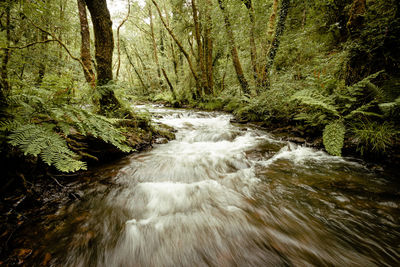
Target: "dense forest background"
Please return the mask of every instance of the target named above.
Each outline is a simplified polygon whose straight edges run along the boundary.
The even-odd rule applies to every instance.
[[[0,3],[1,88],[0,93],[1,115],[0,133],[1,151],[4,166],[15,164],[16,160],[28,160],[42,166],[50,165],[63,172],[69,172],[87,168],[87,161],[100,159],[111,151],[133,151],[141,141],[163,131],[149,123],[149,115],[135,112],[130,105],[136,101],[154,101],[167,103],[175,107],[191,107],[232,112],[240,122],[252,121],[266,127],[284,129],[308,139],[320,140],[329,154],[341,156],[343,148],[371,157],[394,154],[399,145],[400,105],[400,10],[398,0],[354,0],[301,1],[293,0],[196,0],[126,1],[125,6],[112,24],[109,12],[114,2],[102,0],[72,1],[63,0],[19,1],[6,0]],[[99,147],[108,153],[101,153]]]

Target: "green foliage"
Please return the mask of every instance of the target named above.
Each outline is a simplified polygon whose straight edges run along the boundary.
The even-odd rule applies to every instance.
[[[293,100],[296,100],[300,102],[300,104],[309,107],[314,110],[316,110],[323,113],[327,113],[327,114],[335,117],[339,117],[339,113],[335,104],[333,97],[327,96],[324,95],[319,92],[312,90],[306,90],[308,89],[300,91],[293,95]]]
[[[345,131],[346,131],[345,127],[342,121],[338,120],[339,121],[334,121],[331,123],[325,126],[325,128],[323,132],[323,143],[325,148],[329,154],[337,156],[341,156],[341,152],[344,142]]]
[[[8,138],[10,144],[17,147],[26,155],[31,155],[37,157],[39,154],[43,161],[49,165],[54,165],[59,171],[66,172],[72,172],[83,169],[84,171],[86,168],[86,163],[79,160],[79,156],[68,148],[67,144],[64,138],[63,138],[53,130],[49,124],[24,124],[14,128]]]
[[[384,121],[383,123],[374,121],[366,121],[358,122],[353,125],[352,132],[354,135],[354,140],[357,144],[357,148],[363,156],[366,152],[371,152],[375,153],[380,154],[384,153],[393,143],[396,137],[400,133],[392,123]]]
[[[386,118],[390,118],[394,121],[396,122],[400,122],[400,97],[399,97],[392,102],[388,102],[379,104],[379,107],[382,112]]]
[[[81,108],[77,108],[72,106],[65,106],[61,107],[56,107],[51,109],[49,113],[50,117],[57,122],[57,126],[66,136],[70,134],[72,129],[85,136],[89,135],[102,140],[113,145],[124,152],[128,152],[132,151],[132,148],[125,144],[125,138],[120,131],[113,125],[120,120],[118,119],[111,119],[88,111]]]
[[[332,91],[328,88],[324,91],[318,91],[314,89],[305,89],[298,92],[293,95],[292,99],[298,102],[302,107],[302,112],[296,115],[295,119],[304,121],[314,127],[324,127],[323,134],[323,142],[326,149],[330,154],[340,156],[343,145],[344,135],[346,131],[343,121],[353,122],[363,118],[379,118],[383,115],[378,113],[374,109],[378,100],[382,98],[383,92],[375,85],[371,81],[381,73],[379,72],[369,76],[357,83],[351,86],[344,86],[339,84]]]
[[[213,111],[211,110],[222,110],[223,106],[224,106],[224,102],[222,98],[213,98],[209,99],[206,99],[205,101],[198,104],[197,107],[201,109]]]
[[[101,140],[114,146],[125,153],[134,150],[126,143],[126,139],[120,129],[116,127],[120,119],[111,119],[91,112],[85,107],[68,104],[63,101],[58,99],[59,95],[55,96],[51,93],[55,88],[50,85],[37,88],[32,88],[21,93],[11,95],[8,99],[8,112],[10,119],[5,121],[0,124],[0,129],[5,135],[9,144],[18,148],[26,155],[39,156],[46,164],[55,166],[59,171],[66,172],[71,172],[86,168],[86,163],[80,160],[82,158],[75,152],[81,152],[71,150],[72,146],[67,142],[69,136],[76,135],[91,136]]]
[[[169,92],[163,92],[161,93],[160,93],[154,96],[152,100],[158,102],[163,102],[172,103],[174,99],[173,98],[172,94]]]

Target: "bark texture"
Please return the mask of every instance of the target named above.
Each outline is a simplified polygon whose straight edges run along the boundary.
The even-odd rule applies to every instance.
[[[114,45],[112,26],[112,23],[106,0],[85,0],[87,6],[89,10],[92,20],[95,38],[95,57],[97,65],[97,85],[102,86],[113,80],[112,65],[112,60]],[[120,108],[120,103],[116,98],[113,90],[101,88],[100,91],[101,96],[99,101],[100,103],[100,112],[104,114],[108,111],[112,111]]]
[[[97,80],[98,85],[103,85],[107,83],[113,79],[112,70],[112,58],[114,46],[113,34],[112,29],[112,23],[107,5],[106,0],[85,0],[87,6],[91,15],[93,25],[95,40],[95,55],[97,66],[98,82]]]
[[[0,106],[5,104],[5,98],[8,93],[10,89],[10,87],[8,79],[8,68],[7,68],[10,55],[10,46],[11,32],[10,28],[11,28],[10,22],[11,18],[10,13],[10,7],[7,5],[5,12],[6,13],[5,17],[6,43],[6,48],[3,49],[2,63],[1,68],[0,99]]]
[[[250,22],[250,36],[249,40],[250,44],[250,51],[251,61],[253,72],[253,77],[257,84],[259,84],[259,79],[257,63],[257,50],[255,40],[255,18],[254,11],[251,0],[244,0],[244,3],[248,11],[249,18]]]
[[[242,67],[240,61],[235,41],[233,32],[229,18],[228,12],[227,11],[222,0],[218,0],[219,6],[223,14],[226,29],[231,51],[232,60],[237,77],[242,90],[244,94],[249,94],[249,86],[247,81],[244,75]]]
[[[203,46],[203,42],[202,42],[200,29],[199,22],[197,5],[195,0],[191,0],[192,11],[194,27],[195,31],[195,37],[197,45],[197,55],[198,69],[200,69],[201,83],[201,87],[203,90],[203,92],[208,94],[210,90],[208,88],[207,77],[206,73],[205,62]]]
[[[157,46],[154,31],[153,17],[152,12],[152,8],[150,4],[148,8],[149,9],[150,27],[150,31],[152,40],[153,50],[153,57],[155,61],[157,69],[157,73],[160,84],[161,86],[161,74],[159,60],[157,50]]]
[[[352,33],[356,32],[362,27],[364,20],[363,14],[364,15],[366,11],[366,0],[354,0],[351,7],[349,14],[349,19],[346,25],[350,33]]]
[[[212,2],[211,0],[207,0],[206,4],[207,4],[205,17],[206,21],[204,37],[205,47],[205,62],[207,81],[207,87],[208,91],[205,93],[210,94],[214,92],[213,87],[213,39],[211,33],[213,25],[212,26],[211,12],[212,6]]]
[[[81,59],[83,64],[86,68],[83,68],[85,78],[88,83],[93,87],[95,86],[95,74],[93,70],[92,60],[90,52],[90,35],[88,22],[87,18],[86,5],[84,0],[77,0],[79,15],[81,34]]]
[[[263,86],[266,88],[270,87],[269,86],[269,74],[271,68],[272,68],[280,43],[280,39],[283,34],[285,28],[285,24],[290,5],[290,0],[282,0],[279,15],[278,22],[276,26],[275,33],[274,37],[271,43],[267,56],[267,62],[265,66],[264,73]]]

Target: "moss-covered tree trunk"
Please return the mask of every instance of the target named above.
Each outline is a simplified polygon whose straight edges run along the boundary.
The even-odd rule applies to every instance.
[[[153,21],[152,8],[150,4],[148,7],[149,11],[150,25],[150,31],[152,40],[153,52],[153,57],[156,64],[157,70],[157,74],[160,86],[162,86],[161,73],[161,69],[158,56],[156,40],[155,38]]]
[[[257,63],[257,50],[255,40],[255,18],[254,9],[252,5],[252,1],[250,0],[243,0],[244,3],[248,11],[249,18],[250,22],[250,35],[249,39],[250,45],[250,51],[251,63],[253,71],[253,77],[257,84],[259,84],[259,79]]]
[[[202,92],[200,92],[201,95],[205,94],[209,94],[211,90],[208,87],[207,77],[206,70],[204,52],[204,45],[201,38],[201,32],[198,14],[199,12],[195,0],[191,0],[192,13],[194,26],[196,43],[197,43],[197,61],[198,67],[197,67],[200,71],[200,77]]]
[[[274,37],[269,48],[269,50],[267,54],[267,61],[264,70],[264,75],[263,79],[262,84],[265,89],[268,89],[270,84],[269,79],[269,73],[273,65],[280,43],[280,39],[284,32],[286,20],[290,5],[290,0],[282,0],[279,15],[278,22],[276,26],[275,33]]]
[[[9,49],[11,37],[11,27],[10,22],[11,18],[10,11],[10,7],[8,4],[5,9],[5,22],[4,26],[6,31],[6,46],[3,50],[2,57],[1,74],[0,89],[0,106],[2,106],[6,104],[5,98],[8,93],[10,89],[10,85],[8,79],[8,63],[10,56],[10,49]]]
[[[113,80],[112,65],[112,60],[114,45],[112,26],[112,23],[106,0],[85,0],[85,1],[90,13],[93,25],[95,38],[95,56],[97,67],[97,84],[99,92],[101,96],[99,100],[100,106],[100,112],[104,114],[105,113],[116,110],[120,108],[120,104],[115,95],[113,89],[103,87]]]
[[[36,86],[40,86],[41,85],[46,72],[46,64],[42,61],[41,60],[38,64],[38,75],[36,79]],[[43,43],[44,42],[47,40],[48,40],[48,34],[44,32],[41,32],[40,35],[40,39]]]
[[[95,86],[95,76],[92,65],[92,61],[90,51],[90,35],[88,22],[87,18],[86,5],[84,0],[77,0],[79,15],[81,34],[81,59],[84,66],[83,70],[86,81],[93,87]]]
[[[354,0],[351,7],[349,14],[349,19],[346,26],[351,34],[355,34],[354,33],[359,31],[363,24],[364,20],[364,15],[366,11],[366,0]]]
[[[207,81],[208,94],[214,93],[213,86],[213,40],[212,33],[211,35],[213,25],[212,24],[211,14],[212,6],[212,2],[211,0],[207,0],[206,3],[206,8],[205,21],[206,19],[204,35],[205,51],[204,50],[205,56],[205,62]]]
[[[229,41],[232,59],[233,65],[240,85],[244,94],[249,94],[249,86],[244,74],[239,58],[239,57],[236,45],[232,28],[229,17],[228,12],[225,8],[224,4],[222,0],[218,0],[219,6],[222,12],[224,18],[227,35]]]

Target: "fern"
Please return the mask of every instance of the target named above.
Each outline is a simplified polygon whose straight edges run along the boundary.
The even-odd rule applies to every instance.
[[[86,169],[86,163],[78,160],[79,156],[69,149],[65,140],[59,135],[52,130],[52,128],[47,125],[28,124],[16,127],[8,137],[9,143],[14,146],[18,147],[25,155],[31,155],[37,157],[39,154],[43,161],[49,165],[54,165],[59,170],[63,172],[71,172],[83,169]]]
[[[12,95],[8,100],[8,115],[13,118],[0,122],[0,129],[3,140],[7,140],[12,145],[19,148],[26,155],[30,155],[41,158],[47,164],[52,165],[62,172],[68,172],[86,169],[86,163],[80,160],[78,155],[69,148],[66,140],[69,135],[74,134],[80,134],[86,136],[90,136],[99,139],[116,147],[123,152],[132,152],[134,149],[128,145],[126,139],[121,130],[116,126],[119,120],[115,119],[111,119],[93,113],[80,107],[54,102],[54,91],[49,93],[43,88],[33,88],[34,93],[39,95],[32,95],[24,93]],[[46,84],[51,89],[51,84]]]
[[[326,150],[329,154],[337,156],[341,156],[341,152],[344,143],[345,127],[342,121],[338,120],[331,123],[326,126],[323,132],[323,143]]]
[[[337,111],[337,107],[335,107],[333,99],[332,99],[317,92],[315,92],[311,90],[301,90],[293,95],[292,100],[296,100],[298,101],[302,104],[306,106],[309,106],[316,109],[319,109],[327,113],[329,113],[333,115],[338,117],[339,116],[339,112]]]
[[[379,104],[379,107],[380,109],[386,117],[392,116],[393,117],[399,117],[400,111],[400,97],[398,97],[395,101],[386,103]]]
[[[134,149],[125,144],[126,138],[113,124],[119,120],[110,119],[100,115],[94,114],[86,110],[77,108],[70,106],[60,107],[51,109],[51,117],[58,121],[57,125],[67,136],[70,132],[72,127],[76,129],[81,135],[90,135],[96,138],[102,139],[104,141],[113,145],[124,152],[130,152]]]

